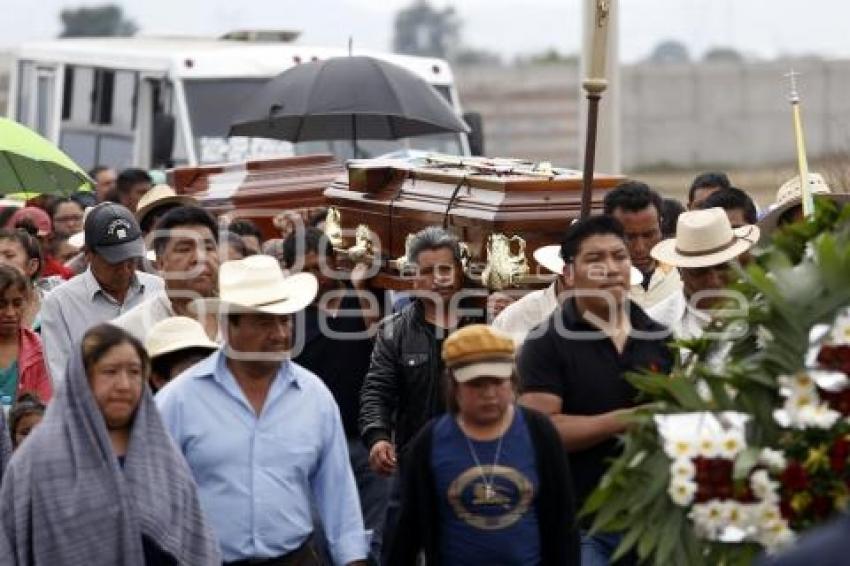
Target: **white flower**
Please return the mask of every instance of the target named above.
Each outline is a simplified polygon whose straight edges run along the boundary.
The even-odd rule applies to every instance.
[[[690,458],[695,457],[698,453],[696,442],[694,440],[683,437],[676,437],[665,440],[664,451],[671,459],[675,460],[681,458]]]
[[[746,443],[742,432],[737,430],[729,430],[723,434],[718,444],[717,451],[720,457],[728,459],[734,459],[736,455],[746,447]]]
[[[807,407],[813,407],[819,400],[819,398],[814,390],[808,391],[794,390],[791,395],[787,398],[784,404],[784,408],[789,411],[792,415]]]
[[[734,500],[727,500],[721,504],[723,508],[722,511],[722,521],[725,526],[742,530],[746,530],[751,523],[751,519],[748,507]]]
[[[833,344],[842,345],[850,344],[850,317],[846,311],[836,317],[836,318],[832,328],[830,337]]]
[[[696,470],[694,463],[690,458],[678,458],[670,465],[670,474],[673,479],[693,480],[695,476]]]
[[[694,504],[689,516],[694,523],[697,531],[702,538],[715,539],[719,530],[723,525],[723,516],[724,508],[722,503],[718,499],[713,499],[707,502]]]
[[[766,470],[761,469],[754,472],[750,478],[750,485],[756,498],[762,501],[774,503],[780,499],[777,493],[778,483],[771,480]]]
[[[762,526],[770,524],[776,521],[783,521],[780,509],[776,502],[766,502],[756,505],[754,512],[754,522],[758,525]]]
[[[841,414],[829,408],[828,405],[822,403],[817,405],[812,405],[801,408],[794,416],[792,413],[792,419],[799,428],[804,428],[808,427],[813,428],[829,429],[834,425],[841,416]]]
[[[688,506],[692,501],[697,489],[697,484],[694,482],[679,478],[672,480],[667,491],[672,501],[676,504],[683,507]]]
[[[786,468],[787,464],[784,454],[780,451],[769,448],[764,448],[761,452],[758,460],[760,464],[767,466],[770,470],[779,472]]]
[[[757,539],[766,549],[770,553],[774,553],[791,545],[795,539],[795,534],[789,527],[785,520],[780,518],[766,522],[760,525],[759,531],[757,535]]]
[[[778,380],[780,385],[790,390],[790,396],[794,396],[796,394],[813,394],[815,391],[815,383],[811,376],[805,372],[801,371],[791,376],[785,375],[779,377]]]
[[[718,443],[713,436],[703,436],[699,439],[698,450],[698,455],[707,458],[715,458],[719,456],[719,448]]]

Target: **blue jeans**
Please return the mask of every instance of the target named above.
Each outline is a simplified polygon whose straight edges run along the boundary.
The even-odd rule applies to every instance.
[[[359,438],[348,439],[348,445],[350,460],[358,490],[365,529],[372,532],[370,555],[370,563],[376,566],[380,565],[380,561],[383,538],[383,533],[390,493],[390,478],[378,475],[369,468],[369,452]]]
[[[610,560],[619,544],[622,538],[622,533],[599,533],[591,535],[586,531],[581,531],[581,566],[608,566],[612,563]],[[634,564],[634,557],[630,553],[616,563],[622,566]]]

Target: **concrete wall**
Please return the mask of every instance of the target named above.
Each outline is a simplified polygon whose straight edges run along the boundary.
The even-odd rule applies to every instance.
[[[625,171],[668,165],[680,167],[717,166],[753,166],[793,161],[795,156],[786,74],[792,62],[767,62],[763,63],[706,63],[687,65],[635,65],[622,68],[622,132],[622,163]],[[578,69],[572,64],[525,67],[455,68],[464,109],[483,112],[488,154],[554,161],[564,165],[578,167],[579,146],[577,121]],[[801,73],[800,89],[808,154],[813,158],[850,152],[850,61],[807,61],[793,61],[794,70]]]
[[[481,112],[484,121],[485,149],[488,156],[521,157],[541,161],[553,161],[559,164],[575,164],[578,160],[578,108],[577,104],[578,68],[574,65],[540,65],[521,67],[503,67],[491,66],[454,68],[464,110]]]

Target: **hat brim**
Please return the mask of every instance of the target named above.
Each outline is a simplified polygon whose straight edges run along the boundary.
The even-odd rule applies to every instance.
[[[211,352],[218,350],[220,345],[208,340],[204,342],[189,339],[191,340],[180,340],[173,342],[163,349],[153,352],[149,352],[150,359],[152,359],[183,350],[192,349],[196,348],[209,350]]]
[[[133,240],[119,244],[108,246],[94,246],[94,253],[102,257],[108,264],[114,264],[136,258],[141,258],[145,256],[145,246],[142,238],[138,238]]]
[[[759,241],[760,233],[759,227],[755,225],[746,225],[733,230],[736,240],[732,245],[718,252],[702,255],[683,255],[676,250],[676,239],[672,238],[662,241],[652,249],[651,255],[654,259],[671,266],[683,268],[693,268],[708,267],[722,264],[732,260],[750,249]]]
[[[141,225],[146,217],[155,210],[160,207],[172,204],[176,204],[184,206],[193,206],[199,204],[197,200],[192,197],[185,195],[176,195],[162,198],[150,203],[139,209],[134,213],[139,224]]]
[[[67,242],[72,246],[78,249],[82,249],[85,245],[85,235],[83,231],[80,231],[68,237]]]
[[[514,369],[514,364],[512,360],[490,360],[465,365],[451,369],[455,381],[459,383],[466,383],[480,378],[487,377],[506,380],[512,377]]]
[[[533,256],[536,262],[549,271],[559,275],[563,273],[565,263],[560,256],[560,245],[549,245],[537,249],[533,252]],[[644,274],[638,269],[632,265],[630,272],[630,286],[639,285],[644,281]]]
[[[778,222],[782,215],[793,207],[801,205],[803,199],[799,197],[787,201],[771,209],[759,220],[758,225],[761,230],[761,236],[762,242],[768,239],[778,227]],[[840,206],[845,204],[850,203],[850,194],[844,193],[822,193],[820,194],[813,194],[813,198],[818,199],[824,198],[832,201]]]
[[[281,315],[292,314],[303,310],[312,303],[318,293],[318,283],[316,278],[310,274],[301,273],[287,277],[270,293],[282,299],[256,304],[251,304],[229,301],[226,297],[197,299],[190,304],[190,309],[198,313],[216,313],[220,314],[235,313],[247,313]]]

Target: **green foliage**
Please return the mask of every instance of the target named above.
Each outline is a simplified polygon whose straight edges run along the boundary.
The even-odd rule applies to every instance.
[[[756,262],[740,272],[740,281],[733,287],[750,302],[746,313],[722,321],[718,330],[735,336],[733,341],[694,340],[672,344],[674,353],[686,347],[691,353],[684,362],[679,360],[670,375],[643,373],[626,376],[647,404],[635,415],[633,426],[623,438],[623,452],[610,467],[596,491],[588,499],[582,513],[593,517],[593,531],[621,531],[625,534],[617,555],[634,550],[644,564],[747,565],[762,551],[757,544],[721,544],[697,538],[685,508],[675,505],[667,494],[670,461],[663,451],[652,415],[701,411],[740,411],[751,415],[747,433],[749,446],[780,445],[782,432],[774,422],[773,411],[780,403],[777,376],[802,370],[809,345],[809,332],[814,324],[831,322],[837,310],[850,304],[850,206],[840,211],[832,203],[818,201],[814,218],[780,230],[770,247],[759,254]],[[739,454],[734,467],[734,478],[744,479],[756,464],[758,451],[750,449]]]

